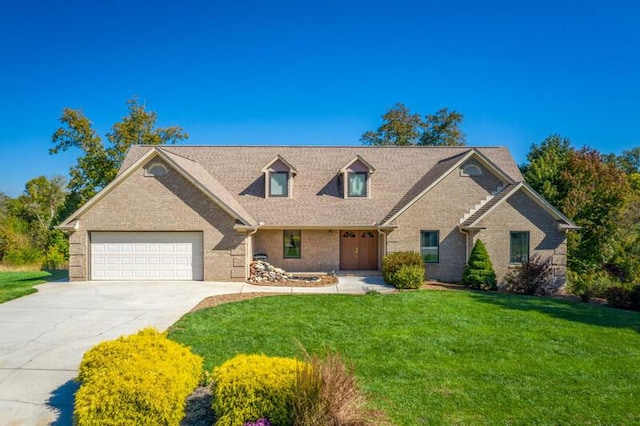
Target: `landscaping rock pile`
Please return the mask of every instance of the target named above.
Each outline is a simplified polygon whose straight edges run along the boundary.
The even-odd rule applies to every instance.
[[[283,270],[283,269],[275,267],[267,262],[262,260],[255,260],[250,265],[250,276],[248,281],[252,283],[276,282],[288,280],[292,277]]]

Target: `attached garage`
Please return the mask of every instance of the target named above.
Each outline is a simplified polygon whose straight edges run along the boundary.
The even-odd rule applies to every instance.
[[[203,280],[203,241],[201,232],[90,232],[91,280]]]

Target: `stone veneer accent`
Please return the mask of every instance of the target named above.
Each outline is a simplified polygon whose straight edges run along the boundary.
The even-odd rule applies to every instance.
[[[245,279],[247,262],[246,235],[233,229],[235,220],[167,164],[156,158],[149,163],[163,163],[169,171],[168,175],[159,177],[145,176],[145,167],[137,170],[115,188],[80,218],[79,230],[70,233],[70,281],[90,280],[89,262],[90,238],[91,231],[201,231],[203,235],[203,255],[204,281],[241,281]]]

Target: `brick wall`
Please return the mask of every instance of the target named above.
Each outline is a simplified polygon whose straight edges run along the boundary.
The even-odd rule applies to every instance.
[[[420,230],[428,231],[435,230],[439,231],[440,244],[439,263],[426,263],[427,277],[431,279],[452,282],[460,281],[466,262],[466,236],[459,232],[457,227],[465,214],[489,194],[503,183],[485,168],[474,160],[470,160],[459,169],[453,171],[421,199],[399,216],[394,222],[399,227],[388,235],[387,252],[406,250],[420,251]],[[482,174],[478,176],[461,176],[460,169],[469,164],[474,164],[481,168]]]
[[[527,195],[520,191],[494,209],[479,225],[487,228],[478,233],[475,237],[481,239],[486,245],[497,275],[501,280],[510,270],[510,232],[529,231],[529,239],[530,257],[539,256],[544,260],[551,259],[554,266],[555,285],[556,289],[565,284],[566,268],[566,234],[558,230],[556,221]]]
[[[458,231],[460,220],[466,213],[500,185],[501,181],[482,167],[482,175],[477,177],[460,176],[459,170],[454,171],[424,197],[402,214],[395,222],[399,227],[388,235],[387,252],[406,250],[420,251],[420,231],[436,230],[440,232],[440,262],[435,264],[426,264],[427,278],[451,282],[460,281],[466,262],[467,236]],[[556,221],[529,197],[521,192],[516,194],[493,210],[480,225],[486,228],[475,235],[474,240],[469,242],[468,252],[479,237],[485,243],[500,282],[504,282],[504,275],[509,272],[510,231],[528,231],[530,235],[530,254],[552,259],[554,265],[555,283],[556,288],[564,284],[566,271],[566,238],[563,232],[558,231]]]
[[[311,271],[328,272],[339,270],[340,255],[339,240],[340,234],[339,230],[332,230],[330,235],[328,230],[301,230],[301,259],[283,258],[283,230],[259,230],[253,237],[253,253],[265,253],[268,257],[268,262],[287,271],[296,272],[307,272]]]
[[[246,235],[233,230],[235,220],[169,166],[165,165],[170,172],[164,177],[146,177],[143,167],[136,171],[95,205],[81,217],[79,230],[70,234],[70,280],[75,281],[89,279],[89,240],[91,231],[203,231],[203,246],[204,280],[210,281],[217,280],[244,280],[246,271]],[[155,158],[151,163],[162,162]]]

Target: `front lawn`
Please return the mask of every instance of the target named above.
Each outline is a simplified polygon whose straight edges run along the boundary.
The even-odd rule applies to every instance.
[[[376,407],[385,410],[393,421],[398,425],[448,424],[639,424],[640,417],[640,314],[578,303],[504,294],[451,291],[418,291],[395,294],[358,296],[328,295],[275,296],[222,305],[186,315],[170,329],[169,337],[192,347],[194,352],[203,356],[208,370],[239,353],[262,353],[274,356],[301,356],[299,342],[310,352],[322,353],[328,348],[338,351],[354,364],[361,385]]]
[[[64,278],[68,275],[67,270],[54,270],[50,271],[11,272],[0,272],[0,303],[21,297],[38,291],[34,286],[39,284]]]

